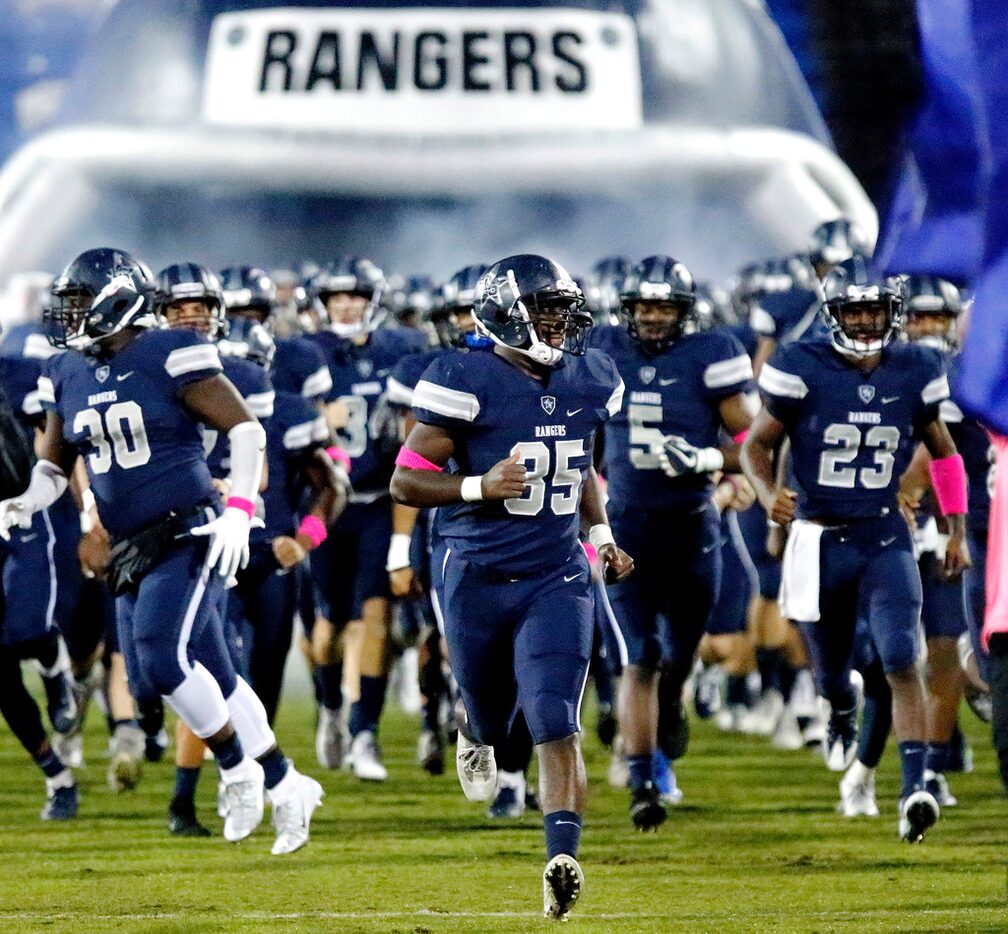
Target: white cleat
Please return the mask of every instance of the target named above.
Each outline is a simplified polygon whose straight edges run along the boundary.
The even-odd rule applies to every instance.
[[[497,783],[497,768],[494,755],[493,747],[472,742],[459,731],[456,750],[456,764],[457,772],[462,789],[467,799],[474,802],[487,801],[493,797]]]
[[[786,706],[778,722],[772,737],[772,745],[776,748],[791,751],[802,749],[804,744],[797,717],[789,706]]]
[[[264,813],[264,775],[262,766],[247,755],[237,767],[221,772],[224,788],[224,838],[230,842],[237,842],[249,836],[262,821]]]
[[[843,815],[850,818],[862,816],[874,818],[880,816],[875,793],[875,770],[868,768],[856,759],[839,782],[839,787],[841,800],[836,809]]]
[[[406,713],[412,715],[419,714],[422,708],[423,699],[419,688],[419,653],[416,647],[405,648],[395,665],[392,679],[396,681],[395,692],[400,708]]]
[[[109,787],[116,791],[130,790],[136,787],[140,779],[144,757],[146,736],[139,726],[119,725],[110,740],[110,760],[107,772],[107,780]]]
[[[784,711],[784,701],[780,692],[775,689],[770,689],[764,692],[754,707],[742,717],[740,725],[742,732],[750,735],[765,736],[772,736]]]
[[[931,793],[923,789],[915,792],[900,801],[898,830],[900,838],[909,843],[917,843],[922,841],[926,831],[938,821],[940,814],[939,805]]]
[[[290,766],[287,774],[281,782],[268,793],[273,810],[272,819],[276,832],[276,838],[271,849],[272,855],[283,855],[295,852],[308,842],[310,822],[313,813],[320,805],[324,793],[321,786],[315,779],[297,772]]]
[[[321,767],[334,770],[342,767],[349,743],[340,712],[328,709],[324,705],[319,707],[318,725],[316,732],[316,754],[318,762]]]
[[[566,921],[584,886],[584,875],[576,859],[566,854],[559,854],[548,863],[543,874],[544,918],[560,921]]]
[[[351,768],[356,778],[365,781],[385,781],[389,775],[382,762],[380,750],[371,731],[361,731],[353,740],[351,747]]]

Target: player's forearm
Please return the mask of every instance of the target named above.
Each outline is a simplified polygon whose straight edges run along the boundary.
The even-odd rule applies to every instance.
[[[588,469],[588,473],[584,484],[583,484],[580,508],[580,514],[582,527],[586,533],[593,527],[599,525],[608,525],[608,519],[600,483],[594,467]]]
[[[742,446],[740,453],[740,466],[756,493],[758,500],[769,513],[776,496],[777,490],[774,474],[772,448],[762,439],[750,435]]]
[[[390,483],[390,493],[395,503],[416,508],[431,508],[464,502],[462,491],[463,477],[438,471],[408,468],[400,465],[396,467]]]
[[[740,457],[741,445],[736,443],[730,443],[720,447],[723,460],[722,472],[727,473],[740,473],[742,470]]]

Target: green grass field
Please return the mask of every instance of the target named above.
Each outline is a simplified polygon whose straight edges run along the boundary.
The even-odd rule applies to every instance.
[[[228,845],[220,837],[192,842],[169,837],[163,821],[173,778],[170,762],[149,766],[137,791],[116,795],[104,785],[103,737],[97,713],[90,717],[81,816],[71,825],[45,825],[36,818],[43,796],[41,779],[4,727],[0,736],[0,931],[255,931],[512,932],[540,930],[543,843],[538,813],[508,824],[485,820],[482,808],[464,801],[453,772],[431,780],[413,763],[415,727],[394,708],[386,721],[384,743],[391,779],[382,786],[363,786],[345,774],[319,774],[312,752],[312,713],[308,700],[293,700],[282,711],[278,732],[287,752],[322,781],[328,795],[313,824],[311,845],[288,858],[269,856],[273,828],[264,826],[240,846]],[[691,752],[678,773],[687,798],[656,835],[632,833],[626,813],[626,797],[605,784],[605,755],[592,735],[585,738],[592,792],[581,854],[587,888],[567,929],[586,932],[749,931],[1008,931],[1006,802],[999,792],[989,741],[968,711],[964,715],[976,752],[976,772],[952,778],[961,806],[949,811],[921,847],[900,844],[895,833],[896,766],[894,749],[888,752],[878,783],[882,820],[846,821],[834,814],[835,780],[810,752],[776,753],[766,742],[725,736],[708,724],[695,724]],[[205,769],[200,789],[200,814],[217,833],[213,769]]]

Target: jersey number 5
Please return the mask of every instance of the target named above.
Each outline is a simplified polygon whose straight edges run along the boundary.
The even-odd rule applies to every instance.
[[[894,457],[900,441],[900,430],[893,426],[875,426],[867,430],[862,437],[862,431],[858,426],[842,423],[833,423],[824,430],[823,442],[840,447],[824,450],[820,460],[818,483],[823,486],[853,489],[858,481],[865,489],[884,489],[891,483],[894,466]],[[863,441],[867,448],[876,448],[873,467],[857,468],[846,466],[856,459]]]
[[[526,496],[504,500],[505,507],[510,514],[523,516],[535,516],[541,512],[545,504],[546,488],[546,478],[550,465],[550,451],[546,444],[541,441],[519,443],[512,448],[511,455],[518,454],[520,463],[524,462],[527,469]],[[550,481],[551,487],[566,486],[567,490],[553,492],[550,498],[550,505],[554,514],[559,516],[573,514],[578,506],[582,475],[580,468],[571,466],[571,461],[586,454],[583,439],[556,441],[555,446],[556,468]]]
[[[136,468],[149,462],[151,453],[140,406],[134,400],[112,404],[105,412],[104,421],[101,413],[92,408],[79,411],[74,418],[73,429],[75,433],[86,431],[93,448],[88,458],[89,466],[94,474],[105,474],[111,469],[114,456],[115,464],[124,469]]]

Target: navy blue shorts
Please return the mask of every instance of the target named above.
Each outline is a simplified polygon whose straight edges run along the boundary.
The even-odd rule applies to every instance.
[[[625,639],[629,664],[656,669],[662,661],[691,659],[707,624],[718,593],[721,576],[721,537],[719,515],[711,502],[694,510],[615,510],[610,518],[615,540],[635,561],[635,571],[627,580],[609,587],[608,592],[613,611]],[[660,630],[662,616],[668,621],[668,646],[663,650]]]
[[[722,545],[721,549],[722,563],[721,583],[717,598],[706,628],[707,633],[713,635],[729,635],[745,633],[747,629],[749,604],[759,588],[758,574],[746,547],[739,525],[738,514],[729,510],[721,516]]]
[[[940,563],[933,552],[924,552],[918,562],[921,576],[923,598],[921,618],[926,638],[943,637],[956,639],[967,630],[963,602],[964,583],[962,578],[950,581],[941,576]]]
[[[580,733],[580,707],[587,678],[593,637],[593,602],[589,565],[580,546],[568,561],[552,571],[516,580],[500,577],[448,552],[445,568],[442,611],[451,667],[458,684],[473,737],[484,744],[499,744],[506,738],[517,707],[521,706],[535,745]]]
[[[766,514],[758,502],[744,512],[738,514],[739,524],[746,547],[757,572],[759,585],[759,596],[769,600],[776,600],[779,594],[781,581],[781,561],[770,556],[766,548],[768,528]]]
[[[985,579],[986,575],[987,529],[968,528],[968,544],[973,565],[963,573],[964,589],[963,593],[964,613],[979,670],[982,678],[988,683],[988,657],[982,646],[980,638],[984,622],[986,603]]]
[[[372,598],[391,598],[386,567],[388,550],[392,532],[391,501],[386,496],[372,503],[350,504],[334,525],[329,528],[327,539],[309,555],[317,613],[339,627],[363,617],[363,603]]]
[[[120,649],[125,658],[130,691],[138,701],[154,700],[171,693],[182,683],[195,661],[199,661],[218,682],[225,697],[232,693],[236,684],[234,667],[225,638],[220,606],[224,582],[218,573],[203,568],[207,552],[207,539],[188,539],[171,550],[142,580],[136,594],[122,595],[115,602]]]
[[[35,513],[30,529],[12,528],[10,541],[1,547],[4,556],[2,577],[4,609],[2,623],[2,643],[11,645],[39,638],[54,628],[64,630],[69,627],[78,604],[84,579],[80,567],[77,550],[80,537],[79,514],[71,496],[67,493],[48,509]]]

